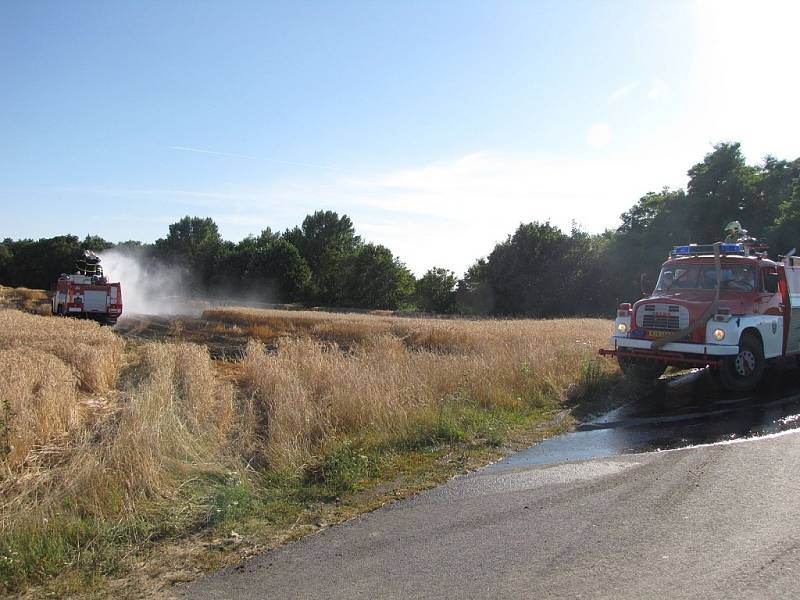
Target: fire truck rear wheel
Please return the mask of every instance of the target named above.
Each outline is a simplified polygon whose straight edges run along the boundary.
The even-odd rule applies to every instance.
[[[739,352],[736,356],[726,359],[719,368],[718,377],[721,385],[730,391],[738,392],[749,391],[756,387],[763,377],[765,366],[765,361],[762,342],[755,334],[745,333],[740,340]]]
[[[630,379],[638,381],[653,381],[659,378],[666,370],[666,364],[660,362],[637,359],[633,358],[619,357],[618,362],[624,375]]]

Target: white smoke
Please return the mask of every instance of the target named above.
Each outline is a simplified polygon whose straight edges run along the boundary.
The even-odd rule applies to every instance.
[[[123,316],[132,314],[159,315],[194,314],[199,313],[201,308],[188,297],[185,273],[179,269],[156,264],[145,264],[140,254],[134,250],[120,250],[112,249],[99,254],[105,275],[109,282],[120,282],[123,302]]]

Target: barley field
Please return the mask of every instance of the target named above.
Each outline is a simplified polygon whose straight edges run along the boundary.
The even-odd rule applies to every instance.
[[[93,322],[33,314],[0,308],[0,591],[10,593],[64,578],[65,569],[82,586],[119,572],[138,548],[212,527],[228,514],[226,526],[237,525],[238,501],[220,505],[218,499],[232,493],[256,495],[262,507],[276,500],[266,492],[280,474],[302,502],[334,501],[372,481],[380,481],[382,466],[402,453],[460,443],[497,444],[522,414],[540,419],[560,408],[570,392],[615,369],[611,363],[595,360],[597,348],[607,340],[610,322],[596,319],[534,320],[470,320],[408,318],[380,315],[244,309],[210,309],[193,325],[195,333],[202,328],[242,340],[243,351],[235,360],[213,361],[205,345],[180,341],[180,326],[169,342],[125,338]],[[367,469],[342,463],[341,448],[357,448],[346,456],[377,457]]]
[[[270,311],[239,309],[215,309],[203,314],[207,319],[235,325],[263,341],[272,341],[275,347],[270,353],[262,343],[250,342],[243,362],[257,405],[268,407],[269,413],[264,459],[275,466],[298,465],[306,462],[328,438],[371,428],[385,435],[397,435],[432,417],[447,403],[466,402],[489,408],[521,409],[527,406],[541,406],[555,398],[561,398],[608,335],[608,322],[594,319],[546,320],[488,320],[422,319],[295,311]]]
[[[32,313],[43,315],[48,315],[51,313],[50,294],[43,290],[24,288],[13,288],[0,285],[0,307],[7,308],[14,308]]]

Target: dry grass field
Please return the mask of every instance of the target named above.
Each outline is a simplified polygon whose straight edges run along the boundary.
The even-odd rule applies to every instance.
[[[24,288],[12,288],[0,285],[0,307],[8,308],[12,308],[42,315],[49,315],[51,312],[50,295],[43,290]]]
[[[329,438],[372,429],[377,436],[417,436],[421,427],[434,424],[444,408],[468,403],[482,408],[518,410],[543,406],[562,396],[595,356],[596,350],[607,338],[609,327],[606,321],[590,319],[525,321],[422,319],[310,312],[218,309],[204,312],[204,318],[243,328],[248,334],[276,345],[275,351],[267,353],[262,345],[250,342],[243,362],[257,402],[270,410],[265,452],[268,463],[281,466],[298,465],[309,461]]]
[[[433,466],[434,457],[502,444],[510,432],[539,425],[561,409],[567,397],[593,392],[614,369],[609,363],[595,361],[596,350],[607,338],[610,322],[593,319],[503,321],[406,318],[358,314],[242,309],[208,310],[194,326],[241,341],[244,353],[237,361],[212,361],[206,346],[178,341],[167,343],[124,338],[95,323],[0,309],[0,590],[11,594],[35,585],[61,595],[81,589],[108,589],[108,581],[125,573],[140,549],[168,542],[174,544],[197,532],[238,529],[262,540],[267,522],[271,532],[294,527],[309,507],[338,502],[373,485]],[[169,337],[180,340],[181,326]]]

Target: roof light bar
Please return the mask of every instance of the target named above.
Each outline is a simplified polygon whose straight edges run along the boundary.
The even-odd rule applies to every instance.
[[[744,248],[741,244],[733,243],[729,243],[725,244],[720,244],[720,253],[733,254],[740,253],[744,254]]]
[[[671,252],[672,256],[710,255],[714,255],[714,245],[703,245],[691,244],[693,245],[675,246]],[[720,253],[730,255],[745,255],[744,247],[740,244],[732,243],[724,243],[720,245]]]

